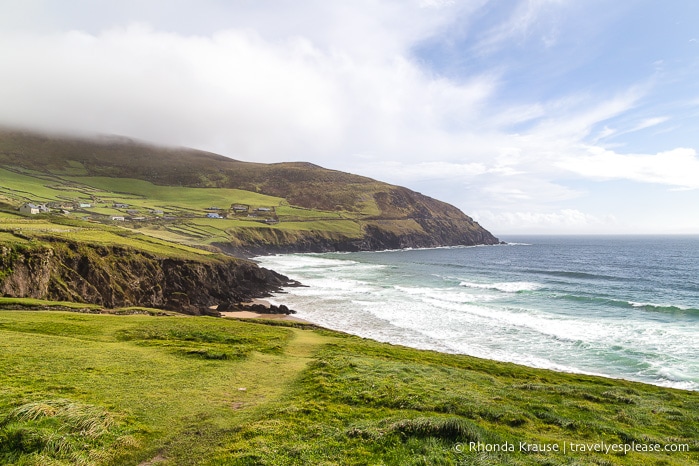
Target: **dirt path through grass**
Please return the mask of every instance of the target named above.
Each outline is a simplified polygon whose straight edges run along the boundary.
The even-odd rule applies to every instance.
[[[280,402],[296,380],[312,360],[314,354],[324,345],[332,341],[332,337],[325,336],[313,331],[292,328],[293,336],[288,342],[281,354],[255,353],[249,356],[246,361],[239,364],[230,380],[230,391],[220,400],[227,409],[215,417],[202,422],[202,419],[192,419],[192,429],[187,429],[170,441],[157,457],[140,465],[177,465],[196,464],[206,460],[207,455],[211,453],[213,444],[223,446],[226,442],[226,438],[237,430],[239,426],[262,419],[266,410],[272,405]]]
[[[256,353],[250,356],[247,361],[240,365],[233,381],[232,390],[236,391],[239,404],[238,408],[251,409],[270,402],[276,401],[283,396],[287,388],[300,374],[307,366],[315,352],[324,344],[330,341],[331,337],[322,336],[315,332],[296,329],[291,329],[294,333],[294,337],[289,341],[282,354]]]

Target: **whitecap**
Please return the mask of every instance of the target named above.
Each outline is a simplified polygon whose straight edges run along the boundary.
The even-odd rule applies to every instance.
[[[462,281],[459,285],[465,287],[471,288],[495,290],[510,293],[515,293],[523,291],[533,291],[538,290],[544,287],[542,284],[531,282],[502,282],[485,284]]]

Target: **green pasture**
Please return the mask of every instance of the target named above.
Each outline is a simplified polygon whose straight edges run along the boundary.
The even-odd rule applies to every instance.
[[[123,216],[124,214],[122,211],[111,206],[105,206],[100,205],[89,208],[81,209],[89,213],[107,216]]]
[[[109,246],[129,247],[166,257],[201,258],[213,255],[208,251],[179,243],[138,233],[122,228],[79,221],[69,221],[61,218],[62,223],[54,223],[49,220],[29,219],[0,219],[0,241],[9,243],[26,242],[26,237],[39,241],[52,241],[60,239],[86,244]],[[21,234],[23,238],[17,237],[15,233]]]
[[[0,230],[9,231],[18,231],[29,234],[44,232],[53,232],[57,233],[62,232],[69,232],[77,230],[79,227],[56,223],[45,217],[33,218],[20,217],[22,218],[0,218]]]
[[[321,211],[290,206],[281,206],[276,208],[276,213],[278,217],[288,220],[305,220],[309,219],[313,220],[322,219],[343,219],[343,214],[337,212]]]
[[[294,231],[321,232],[345,236],[351,238],[358,238],[362,236],[363,232],[361,225],[357,222],[352,220],[318,220],[316,221],[294,222],[283,222],[270,226],[273,228],[277,228],[284,231]]]
[[[618,380],[540,370],[509,364],[388,345],[298,324],[276,325],[204,317],[127,315],[122,316],[59,312],[0,311],[0,464],[45,465],[339,465],[691,465],[699,462],[699,394]],[[568,445],[572,443],[658,446],[658,452],[607,453],[603,452],[520,451],[521,445]],[[516,445],[516,451],[492,451],[494,445]],[[478,445],[491,451],[476,451],[468,445]]]
[[[182,232],[175,226],[169,226],[167,227],[159,225],[149,226],[140,229],[139,232],[145,235],[170,242],[182,243],[186,243],[192,239],[187,233]]]
[[[100,306],[86,303],[78,303],[63,301],[53,301],[31,298],[22,298],[0,297],[0,309],[4,309],[16,307],[19,308],[42,308],[46,309],[57,308],[82,309],[91,309],[95,310],[100,309]]]
[[[84,243],[108,246],[116,246],[129,247],[162,256],[177,257],[195,257],[199,258],[213,254],[211,252],[181,244],[174,243],[144,235],[138,234],[128,234],[125,232],[113,232],[97,228],[95,229],[84,229],[63,233],[55,233],[54,236],[63,237],[68,240]]]
[[[287,235],[319,235],[323,237],[335,237],[360,238],[363,232],[357,213],[321,211],[290,206],[285,199],[236,189],[159,186],[143,180],[120,178],[77,176],[85,168],[74,162],[60,176],[36,173],[21,173],[0,169],[0,189],[19,203],[25,200],[44,202],[51,200],[70,200],[90,198],[93,206],[82,210],[106,222],[110,216],[141,215],[147,219],[136,223],[126,222],[111,225],[122,230],[139,229],[149,236],[194,246],[215,243],[241,243],[240,234],[249,237],[251,228],[258,230],[259,240],[265,243],[276,242],[275,229]],[[118,234],[100,232],[100,227],[94,226],[87,231],[61,228],[51,225],[58,220],[53,217],[26,218],[29,223],[12,222],[13,216],[0,216],[0,229],[36,233],[40,231],[77,234],[76,239],[98,244],[117,244],[139,247]],[[234,203],[249,206],[251,215],[257,207],[274,207],[274,213],[258,213],[259,217],[249,217],[243,214],[223,219],[205,218],[206,209],[216,207],[227,211]],[[181,216],[175,220],[164,220],[162,225],[152,225],[161,220],[149,211],[159,209]],[[170,253],[174,246],[167,247],[147,245],[147,250],[158,253]],[[265,224],[262,220],[272,216],[280,221],[275,224]],[[124,208],[114,208],[113,203],[129,204]],[[126,214],[127,209],[138,210],[137,214]],[[73,215],[85,215],[81,210]]]
[[[253,407],[278,391],[268,376],[259,376],[257,369],[271,363],[282,364],[289,358],[280,351],[293,334],[289,329],[245,325],[219,319],[189,319],[182,317],[146,317],[3,311],[0,316],[0,460],[2,464],[44,465],[135,464],[157,456],[161,451],[171,449],[189,460],[171,464],[188,464],[209,446],[211,437],[242,421],[249,413],[236,407]],[[95,413],[93,425],[105,417],[112,420],[93,435],[87,435],[74,425],[74,421],[54,407],[69,404],[89,408],[82,410]],[[37,405],[46,407],[45,412],[21,417],[22,410]],[[278,380],[283,382],[282,371],[277,371]]]
[[[0,192],[22,201],[30,201],[42,203],[52,201],[59,201],[67,195],[65,191],[48,187],[56,184],[55,181],[51,181],[33,176],[22,174],[2,168],[0,168]]]
[[[23,218],[25,217],[17,213],[0,211],[0,219],[18,219]]]
[[[72,177],[71,180],[103,190],[114,193],[124,193],[142,197],[141,201],[132,199],[134,205],[150,205],[157,207],[179,206],[188,209],[205,209],[209,207],[215,207],[227,209],[233,204],[246,204],[255,207],[275,207],[286,201],[281,198],[264,195],[236,189],[216,188],[198,188],[167,186],[161,186],[142,180],[123,178],[95,177]]]
[[[0,243],[25,243],[26,241],[25,239],[17,237],[13,233],[6,231],[2,231],[2,227],[0,227]]]

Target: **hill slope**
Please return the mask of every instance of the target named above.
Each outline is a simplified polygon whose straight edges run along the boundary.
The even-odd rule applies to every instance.
[[[4,311],[0,315],[0,464],[45,465],[333,465],[387,464],[392,465],[696,465],[699,458],[699,393],[584,375],[558,373],[459,355],[442,354],[379,343],[324,330],[290,328],[199,317],[159,317]]]
[[[22,131],[1,130],[0,135],[0,194],[8,205],[16,207],[23,202],[49,202],[58,207],[71,207],[69,214],[100,221],[124,216],[124,227],[139,229],[142,233],[191,245],[215,247],[231,252],[252,254],[272,252],[354,250],[486,244],[495,244],[499,240],[457,208],[402,187],[386,184],[369,178],[326,169],[307,163],[262,164],[238,161],[214,154],[190,149],[161,148],[121,138],[103,138],[96,140],[41,135]]]

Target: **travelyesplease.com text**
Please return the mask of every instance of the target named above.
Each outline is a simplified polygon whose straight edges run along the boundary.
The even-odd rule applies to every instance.
[[[689,452],[689,444],[678,444],[640,443],[633,442],[629,443],[608,443],[603,441],[590,443],[585,442],[539,443],[522,442],[514,443],[508,442],[491,444],[479,442],[458,443],[454,445],[454,451],[458,453],[481,452],[509,452],[532,453],[579,453],[626,454],[634,452]]]

